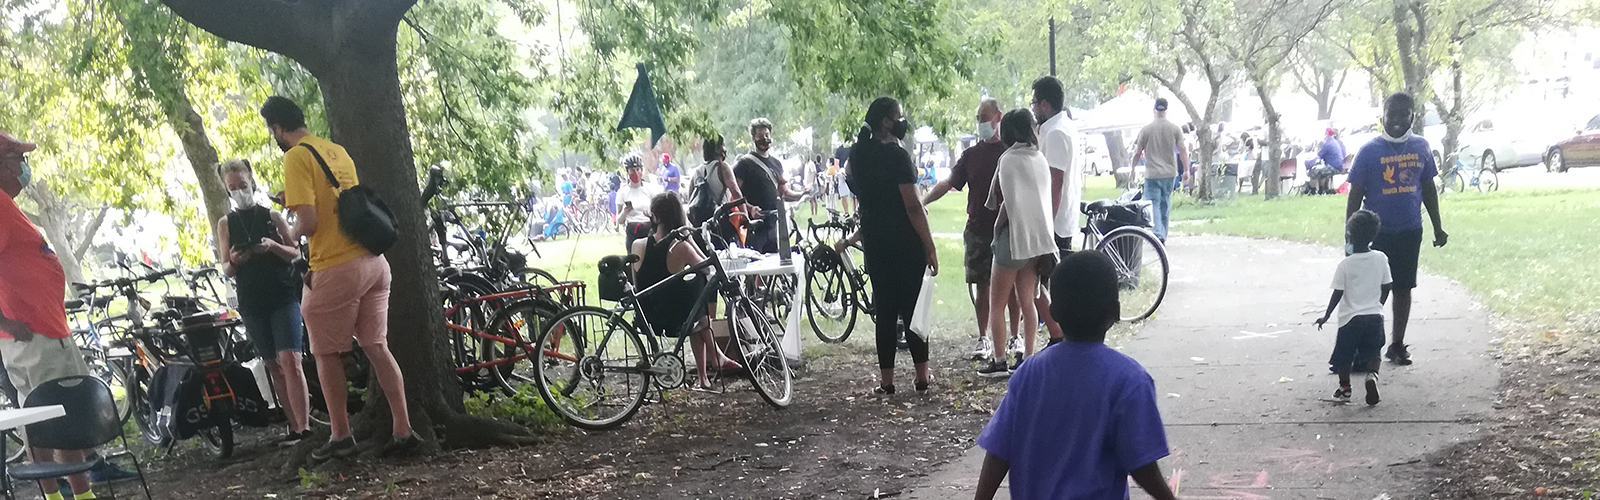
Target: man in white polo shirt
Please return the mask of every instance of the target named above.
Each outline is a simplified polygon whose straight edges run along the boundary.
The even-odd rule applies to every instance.
[[[1033,81],[1031,109],[1040,123],[1039,132],[1040,149],[1050,167],[1055,234],[1059,258],[1072,251],[1074,236],[1080,233],[1079,208],[1082,199],[1083,175],[1076,128],[1064,103],[1064,88],[1060,81],[1051,75]],[[1053,274],[1054,263],[1047,260],[1042,262],[1038,275],[1041,279],[1041,290],[1048,290],[1048,277]],[[1052,343],[1060,342],[1061,329],[1049,315],[1042,315]],[[1036,305],[1047,310],[1049,302],[1047,295],[1041,294],[1036,298]]]

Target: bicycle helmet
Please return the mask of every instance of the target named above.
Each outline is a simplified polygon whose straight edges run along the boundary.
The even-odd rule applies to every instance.
[[[621,162],[624,168],[624,169],[631,168],[643,168],[643,161],[641,156],[636,153],[628,153],[621,158]]]

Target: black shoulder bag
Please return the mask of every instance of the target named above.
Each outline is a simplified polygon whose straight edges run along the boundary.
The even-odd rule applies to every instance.
[[[343,189],[320,154],[310,144],[300,144],[310,151],[321,167],[329,183],[338,193],[338,221],[343,233],[375,255],[381,255],[393,246],[398,237],[396,218],[376,191],[362,185],[357,185]]]

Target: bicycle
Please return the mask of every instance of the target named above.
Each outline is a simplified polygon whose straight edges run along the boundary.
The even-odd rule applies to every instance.
[[[1120,320],[1130,322],[1141,321],[1151,316],[1161,304],[1167,290],[1170,272],[1169,261],[1162,242],[1149,230],[1143,227],[1149,219],[1150,202],[1137,200],[1138,191],[1131,191],[1116,202],[1106,199],[1081,204],[1081,211],[1089,218],[1082,231],[1086,236],[1082,248],[1086,250],[1093,248],[1109,257],[1115,265],[1119,281]]]
[[[820,224],[810,223],[809,230],[815,243],[806,255],[807,262],[806,301],[808,321],[817,337],[826,343],[841,343],[848,339],[854,328],[858,310],[870,318],[874,312],[870,279],[863,268],[855,264],[856,256],[863,251],[859,243],[851,244],[843,254],[836,252],[823,233],[835,232],[834,242],[855,232],[859,225],[858,216],[845,214],[830,208],[828,221]]]
[[[1447,168],[1442,171],[1437,180],[1440,193],[1458,192],[1464,192],[1468,186],[1476,188],[1478,192],[1485,193],[1497,191],[1500,184],[1497,172],[1489,168],[1485,168],[1482,156],[1476,157],[1477,168],[1469,168],[1471,162],[1465,158],[1472,155],[1464,148],[1456,153],[1448,156],[1445,161]]]
[[[453,333],[449,341],[454,369],[465,391],[481,391],[497,388],[510,397],[518,391],[517,384],[533,381],[533,376],[518,371],[518,362],[526,358],[533,348],[529,341],[552,318],[563,308],[582,305],[587,284],[580,281],[566,282],[554,287],[531,287],[501,292],[484,288],[466,275],[457,275],[447,279],[445,287],[445,307],[446,329]]]
[[[640,307],[640,298],[659,292],[663,284],[705,273],[708,283],[693,303],[693,311],[703,310],[719,295],[726,306],[726,325],[731,341],[737,345],[746,374],[761,397],[776,409],[788,406],[793,399],[793,376],[774,329],[774,322],[746,295],[739,280],[731,278],[711,245],[715,228],[743,199],[722,205],[707,222],[697,229],[686,227],[671,233],[674,241],[692,240],[708,258],[640,291],[632,285],[631,265],[638,257],[609,257],[600,261],[602,299],[617,299],[612,309],[589,306],[568,307],[546,326],[535,345],[532,362],[539,391],[548,406],[574,426],[590,430],[606,430],[624,424],[639,410],[652,386],[663,392],[689,383],[682,349],[698,317],[691,314],[677,331],[683,332],[670,350],[664,350]]]

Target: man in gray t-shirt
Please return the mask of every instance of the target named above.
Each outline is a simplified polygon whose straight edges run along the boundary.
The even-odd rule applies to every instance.
[[[1158,98],[1155,105],[1155,120],[1141,130],[1135,142],[1136,150],[1132,160],[1132,165],[1137,165],[1141,157],[1145,158],[1146,164],[1144,198],[1153,202],[1154,234],[1164,242],[1167,235],[1172,191],[1182,182],[1187,169],[1179,167],[1188,165],[1188,152],[1179,127],[1166,118],[1168,102],[1165,98]]]

